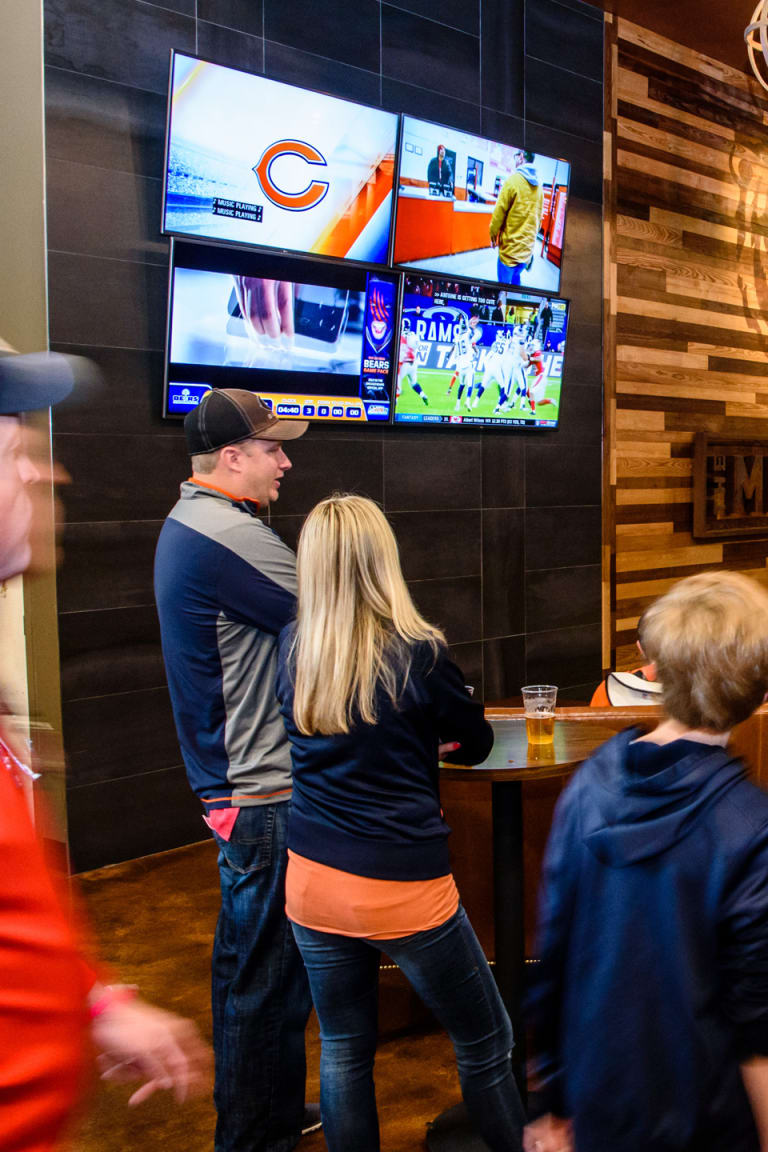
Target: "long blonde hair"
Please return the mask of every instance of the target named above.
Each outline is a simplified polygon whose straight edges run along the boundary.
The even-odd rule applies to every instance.
[[[404,581],[394,534],[379,507],[371,499],[350,495],[335,495],[319,503],[309,515],[301,531],[298,549],[298,602],[297,625],[291,652],[295,679],[294,720],[299,732],[329,734],[348,732],[353,719],[376,723],[376,687],[381,684],[395,706],[410,669],[410,645],[417,641],[427,641],[435,652],[445,642],[442,632],[425,621],[416,609]]]

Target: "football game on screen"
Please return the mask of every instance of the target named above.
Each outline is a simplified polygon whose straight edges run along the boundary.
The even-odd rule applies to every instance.
[[[568,301],[553,297],[541,297],[525,292],[429,277],[406,275],[401,315],[395,421],[405,423],[535,427],[554,427],[558,424],[568,317]]]

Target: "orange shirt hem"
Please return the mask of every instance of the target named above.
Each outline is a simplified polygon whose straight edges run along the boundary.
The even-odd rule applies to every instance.
[[[286,914],[290,920],[306,928],[328,933],[374,940],[397,939],[439,926],[457,912],[459,896],[452,874],[428,880],[412,881],[393,881],[359,876],[312,861],[289,850],[286,883]]]

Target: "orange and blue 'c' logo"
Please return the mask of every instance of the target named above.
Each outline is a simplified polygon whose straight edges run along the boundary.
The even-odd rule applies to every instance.
[[[253,168],[263,192],[267,199],[277,207],[290,211],[305,211],[315,207],[326,197],[330,183],[313,179],[303,189],[293,192],[278,187],[271,175],[272,164],[280,157],[289,155],[301,157],[308,165],[328,167],[324,156],[313,146],[298,140],[280,140],[266,147],[257,165]]]

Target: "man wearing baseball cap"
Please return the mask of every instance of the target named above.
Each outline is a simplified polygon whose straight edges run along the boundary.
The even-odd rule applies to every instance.
[[[281,480],[291,466],[282,444],[305,433],[306,421],[279,421],[254,393],[238,389],[219,389],[209,392],[183,422],[193,470],[161,531],[156,554],[155,585],[164,656],[177,732],[190,783],[202,802],[205,817],[218,845],[222,904],[213,949],[212,1001],[216,1076],[214,1097],[217,1109],[216,1152],[290,1152],[307,1126],[304,1116],[305,1060],[304,1031],[311,1004],[305,971],[284,913],[287,822],[291,792],[290,750],[274,693],[277,635],[294,613],[296,589],[295,555],[257,515],[278,498]]]
[[[66,910],[70,895],[58,891],[57,879],[49,873],[29,815],[25,783],[30,776],[27,747],[15,739],[3,716],[0,725],[0,1046],[0,1094],[2,1109],[0,1145],[23,1152],[54,1152],[80,1096],[87,1050],[86,1031],[105,1062],[105,1074],[146,1081],[131,1099],[137,1104],[159,1087],[173,1088],[178,1098],[204,1086],[208,1054],[192,1024],[136,999],[135,989],[107,983],[109,979],[83,951]],[[32,536],[40,529],[31,495],[51,473],[30,449],[20,414],[54,405],[68,395],[77,379],[91,374],[86,360],[50,354],[17,355],[0,339],[0,580],[27,570],[32,559]]]

